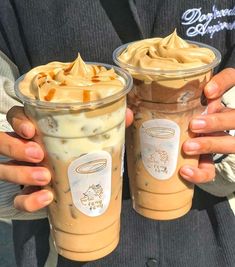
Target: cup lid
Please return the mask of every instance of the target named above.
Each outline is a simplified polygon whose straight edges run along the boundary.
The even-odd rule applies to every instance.
[[[125,82],[123,89],[112,95],[101,99],[85,102],[77,101],[79,102],[72,102],[64,103],[52,102],[42,101],[38,99],[33,99],[23,94],[19,89],[19,84],[23,79],[25,75],[25,74],[19,77],[15,82],[14,88],[16,96],[24,103],[28,104],[42,108],[51,109],[68,109],[73,110],[90,109],[94,109],[116,101],[125,95],[131,90],[133,83],[133,81],[131,75],[125,70],[118,67],[112,65],[94,62],[86,62],[86,64],[97,65],[101,65],[109,69],[113,68],[114,69],[116,74],[123,78]]]
[[[179,76],[184,75],[188,76],[199,73],[202,73],[212,69],[218,65],[220,63],[221,59],[221,53],[215,48],[209,45],[198,42],[186,40],[189,43],[197,45],[200,47],[208,48],[208,49],[212,50],[215,55],[215,59],[211,63],[198,67],[189,68],[174,70],[165,70],[158,68],[144,68],[136,67],[128,63],[121,62],[118,58],[121,53],[131,44],[138,42],[139,41],[136,41],[124,44],[114,50],[113,55],[113,61],[120,67],[133,72],[143,74],[157,76],[157,75],[166,76]]]

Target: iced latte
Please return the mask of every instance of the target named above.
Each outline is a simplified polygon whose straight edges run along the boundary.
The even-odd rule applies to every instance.
[[[124,45],[116,49],[114,53],[114,62],[129,71],[134,79],[134,87],[128,96],[128,103],[134,114],[134,122],[127,132],[127,148],[128,170],[133,206],[136,211],[146,217],[163,220],[177,218],[187,213],[191,207],[193,194],[193,185],[182,179],[179,174],[179,168],[185,164],[198,165],[198,158],[194,156],[186,156],[181,149],[182,144],[191,134],[188,130],[189,121],[194,115],[202,113],[205,109],[201,103],[202,90],[211,77],[213,69],[220,61],[220,53],[215,49],[200,43],[188,42],[180,38],[175,32],[165,38],[157,38],[147,39]]]
[[[46,157],[43,164],[49,168],[52,174],[52,180],[50,187],[54,195],[54,201],[49,207],[49,218],[51,226],[51,231],[58,253],[65,257],[73,260],[86,261],[94,260],[103,257],[113,251],[117,245],[119,240],[122,185],[122,167],[124,143],[126,101],[126,94],[130,90],[132,83],[131,77],[119,68],[99,63],[85,63],[80,56],[73,62],[69,63],[53,62],[33,69],[15,83],[16,93],[24,103],[25,113],[35,124],[37,131],[36,139],[43,145]]]

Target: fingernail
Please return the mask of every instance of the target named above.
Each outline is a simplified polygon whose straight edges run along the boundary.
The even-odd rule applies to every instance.
[[[206,121],[202,119],[193,119],[191,123],[191,129],[193,130],[197,130],[204,129],[206,126]]]
[[[25,154],[29,157],[35,159],[41,159],[42,155],[41,150],[35,147],[29,147],[25,149]]]
[[[38,196],[38,201],[44,204],[50,203],[53,199],[53,194],[49,192],[44,192]]]
[[[184,146],[184,150],[186,150],[188,152],[193,152],[199,150],[200,146],[198,143],[191,141],[187,141]]]
[[[210,81],[206,86],[207,96],[209,97],[213,97],[217,95],[218,86],[216,82],[212,81]]]
[[[40,182],[46,181],[45,182],[49,180],[48,173],[47,171],[33,171],[32,176],[32,178]]]
[[[187,167],[181,169],[181,176],[182,174],[183,178],[187,178],[185,179],[190,178],[192,177],[194,173],[192,169]]]
[[[30,132],[31,128],[26,124],[25,123],[21,124],[20,128],[21,134],[25,136],[26,137],[30,136]]]

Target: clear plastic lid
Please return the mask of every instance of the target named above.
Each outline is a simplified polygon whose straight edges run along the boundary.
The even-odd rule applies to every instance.
[[[113,61],[119,66],[131,72],[137,73],[145,75],[162,76],[168,76],[168,77],[172,76],[176,77],[177,76],[183,76],[181,75],[189,76],[194,74],[206,72],[212,69],[218,65],[220,63],[221,59],[221,54],[217,49],[213,47],[199,42],[185,40],[189,43],[205,48],[212,50],[215,55],[215,59],[210,64],[206,64],[202,66],[198,67],[181,69],[177,70],[167,70],[155,68],[154,69],[148,68],[144,68],[136,67],[132,65],[127,63],[121,62],[118,58],[121,54],[130,44],[135,43],[135,42],[128,43],[121,46],[115,49],[113,53]]]
[[[116,74],[120,76],[125,82],[124,86],[123,84],[123,89],[112,95],[104,98],[92,101],[84,102],[76,102],[62,103],[42,101],[37,99],[33,99],[29,97],[24,95],[19,89],[19,84],[23,79],[25,75],[23,75],[16,80],[14,87],[16,95],[23,103],[23,104],[27,104],[35,106],[39,108],[52,109],[71,109],[75,110],[86,109],[94,109],[108,104],[116,101],[125,95],[131,90],[133,83],[133,82],[132,78],[128,72],[118,67],[112,65],[94,62],[86,62],[86,64],[96,65],[103,66],[109,69],[113,68],[114,69]]]

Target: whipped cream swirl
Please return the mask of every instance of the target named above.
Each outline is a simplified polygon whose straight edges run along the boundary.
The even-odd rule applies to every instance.
[[[199,67],[212,63],[215,58],[215,55],[213,51],[209,49],[204,47],[200,47],[196,44],[190,43],[180,38],[177,34],[175,30],[172,34],[164,38],[156,38],[146,39],[132,43],[122,52],[118,58],[121,64],[122,63],[128,64],[132,66],[144,69],[159,70],[182,70]]]
[[[114,69],[108,69],[102,65],[86,64],[78,54],[77,59],[71,63],[53,62],[40,66],[34,68],[26,74],[23,80],[19,84],[19,88],[22,94],[33,99],[37,99],[42,101],[63,103],[86,102],[105,98],[114,94],[122,90],[125,84],[124,80],[120,76],[115,73]]]

